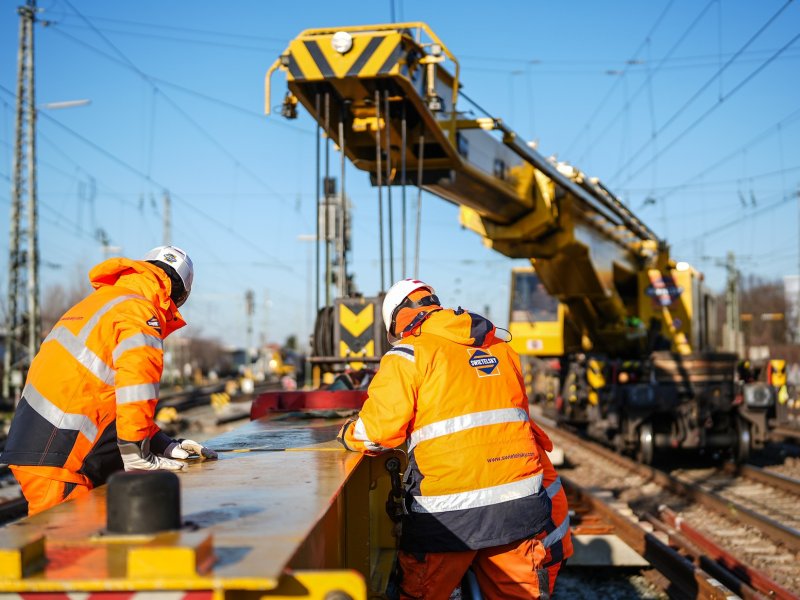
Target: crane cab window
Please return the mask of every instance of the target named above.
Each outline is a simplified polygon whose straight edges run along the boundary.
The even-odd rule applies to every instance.
[[[513,277],[513,288],[511,312],[511,322],[517,322],[558,321],[558,300],[548,293],[535,272],[516,272]]]

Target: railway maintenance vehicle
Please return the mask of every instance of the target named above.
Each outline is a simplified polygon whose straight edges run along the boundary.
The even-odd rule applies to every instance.
[[[486,246],[512,259],[529,259],[536,274],[513,273],[520,286],[529,277],[559,304],[550,310],[556,321],[525,319],[512,319],[512,343],[523,355],[534,353],[537,344],[550,343],[559,362],[558,376],[545,384],[559,418],[650,464],[660,452],[680,450],[727,454],[744,461],[753,445],[767,436],[759,419],[759,394],[740,394],[735,375],[738,356],[715,349],[715,302],[700,273],[687,263],[674,258],[668,245],[630,211],[605,185],[569,164],[544,156],[499,118],[474,115],[482,110],[464,94],[458,60],[424,23],[306,30],[293,40],[266,75],[266,111],[271,105],[270,79],[277,69],[285,72],[288,87],[281,113],[295,118],[299,105],[306,109],[345,159],[369,174],[371,182],[390,197],[392,188],[413,184],[459,206],[460,224],[478,234]],[[377,338],[371,345],[334,344],[320,361],[352,361],[357,356],[380,355]],[[344,297],[333,302],[370,304],[373,316],[379,299]],[[318,336],[330,327],[342,332],[342,321],[332,317]],[[549,327],[549,338],[533,334]]]
[[[575,394],[563,400],[561,410],[569,419],[605,427],[607,438],[639,452],[646,461],[660,448],[727,449],[742,453],[748,421],[733,395],[733,356],[709,348],[709,297],[698,272],[672,259],[668,247],[608,190],[573,167],[541,156],[498,118],[471,116],[459,108],[462,94],[458,61],[425,23],[306,30],[291,42],[267,74],[267,108],[271,73],[285,70],[289,89],[281,112],[292,117],[301,104],[355,166],[368,172],[377,186],[416,185],[459,205],[461,223],[478,233],[486,244],[508,257],[530,259],[544,288],[559,301],[581,350],[562,349]],[[405,456],[400,449],[373,458],[345,451],[333,440],[347,411],[358,410],[367,395],[363,388],[384,347],[384,329],[378,317],[380,297],[339,297],[322,309],[315,369],[320,381],[326,373],[340,376],[329,389],[263,395],[253,403],[251,423],[208,442],[221,456],[217,461],[198,460],[158,489],[160,501],[142,504],[120,492],[114,480],[91,493],[0,529],[0,593],[15,598],[114,598],[135,593],[137,598],[236,599],[361,600],[390,597]],[[148,527],[151,514],[167,508],[167,527]],[[661,345],[650,353],[648,339]],[[117,502],[134,507],[127,514]]]

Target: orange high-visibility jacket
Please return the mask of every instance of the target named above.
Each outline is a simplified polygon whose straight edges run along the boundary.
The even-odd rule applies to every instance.
[[[538,445],[542,450],[540,457],[543,465],[544,475],[543,483],[552,503],[552,510],[551,521],[547,524],[545,529],[546,535],[543,540],[543,545],[550,550],[551,556],[550,560],[546,566],[559,562],[573,555],[570,525],[568,501],[560,479],[546,452],[553,451],[553,444],[549,437],[535,422],[531,420],[534,436]]]
[[[358,419],[344,430],[342,440],[349,449],[375,453],[408,442],[409,463],[404,477],[405,507],[400,548],[409,552],[442,552],[480,549],[521,540],[555,528],[551,526],[551,502],[545,486],[543,464],[531,424],[518,355],[506,343],[495,337],[495,327],[485,318],[459,309],[434,311],[413,333],[394,346],[382,359]]]
[[[0,461],[59,480],[94,486],[103,483],[113,471],[123,469],[116,438],[136,442],[152,436],[160,430],[153,420],[163,366],[163,338],[186,324],[170,297],[170,279],[160,268],[147,262],[114,257],[94,267],[88,276],[95,291],[64,314],[46,338],[31,365]]]

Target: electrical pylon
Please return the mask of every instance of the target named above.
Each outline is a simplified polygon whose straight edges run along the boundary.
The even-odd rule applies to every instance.
[[[38,216],[36,172],[36,118],[34,76],[34,28],[37,10],[35,0],[27,0],[26,4],[17,8],[20,16],[15,137],[15,150],[13,163],[9,252],[9,265],[3,386],[2,390],[4,401],[14,404],[19,397],[26,370],[37,351],[41,340],[41,326],[39,296],[39,265],[37,227]],[[23,232],[21,224],[23,210],[27,213],[27,230]]]

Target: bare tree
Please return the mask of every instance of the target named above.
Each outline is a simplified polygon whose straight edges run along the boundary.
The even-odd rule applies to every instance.
[[[740,302],[743,326],[748,346],[767,346],[772,347],[785,345],[786,337],[786,322],[784,317],[786,308],[783,283],[779,281],[768,281],[756,275],[749,275],[742,281]]]
[[[43,292],[41,305],[42,335],[46,336],[55,324],[67,310],[91,292],[85,269],[76,266],[74,277],[66,284],[56,284],[48,286]]]
[[[219,366],[225,354],[223,343],[216,339],[197,337],[193,337],[188,339],[188,350],[192,363],[195,367],[201,369],[204,374],[213,369],[219,371]]]

